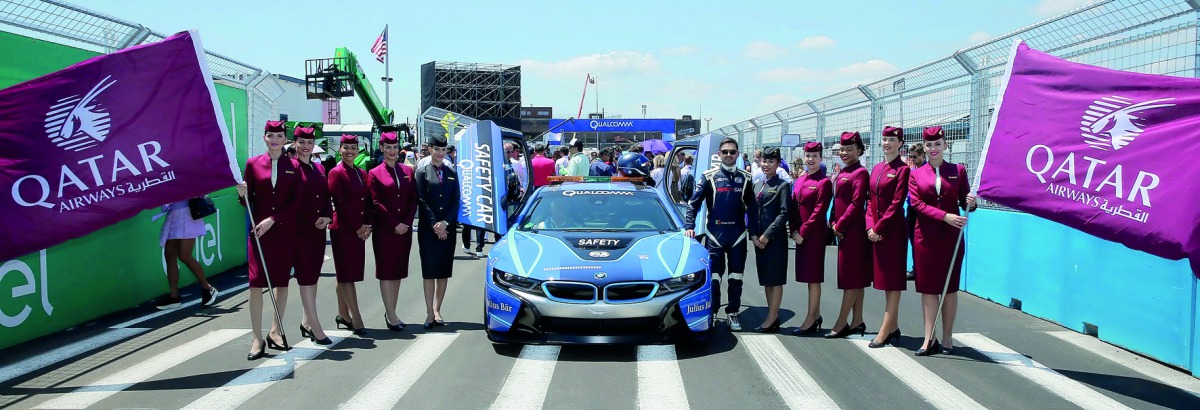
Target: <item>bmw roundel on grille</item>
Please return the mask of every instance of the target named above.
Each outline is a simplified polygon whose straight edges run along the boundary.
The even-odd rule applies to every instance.
[[[598,272],[594,274],[594,277],[597,279],[603,279],[607,277],[607,274],[604,272]]]
[[[596,258],[605,258],[610,256],[610,252],[606,251],[592,251],[587,254],[591,257]]]

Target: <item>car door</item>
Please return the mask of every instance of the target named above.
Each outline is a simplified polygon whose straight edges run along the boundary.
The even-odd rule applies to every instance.
[[[469,126],[455,136],[455,143],[460,156],[455,168],[459,175],[461,200],[458,218],[459,223],[503,235],[509,230],[525,201],[532,193],[532,178],[527,178],[524,187],[505,165],[510,163],[504,148],[505,142],[512,142],[516,148],[525,152],[525,142],[520,134],[505,133],[493,121],[480,121]],[[522,155],[526,170],[532,170],[528,155]],[[517,179],[516,183],[510,183],[510,179]]]

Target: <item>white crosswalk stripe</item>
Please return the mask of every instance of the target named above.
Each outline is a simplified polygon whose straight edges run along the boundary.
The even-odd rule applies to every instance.
[[[986,409],[984,407],[958,389],[951,385],[928,369],[920,364],[906,351],[890,347],[873,349],[868,346],[871,341],[858,339],[850,341],[857,346],[869,357],[874,360],[934,407],[940,409]]]
[[[89,407],[119,392],[153,377],[200,354],[222,345],[249,332],[245,329],[220,329],[185,343],[79,389],[43,403],[35,408],[46,409],[81,409]]]
[[[432,364],[459,335],[458,333],[428,333],[419,336],[411,345],[390,364],[379,373],[363,388],[350,399],[339,407],[343,409],[392,409]]]
[[[974,333],[954,334],[954,341],[976,351],[1017,374],[1043,387],[1050,392],[1068,401],[1085,409],[1127,409],[1128,407],[1088,387],[1053,370],[1048,367],[980,334]]]
[[[1163,383],[1188,392],[1195,396],[1200,397],[1200,380],[1188,374],[1168,368],[1149,359],[1144,358],[1123,349],[1105,343],[1096,338],[1072,331],[1053,331],[1045,333],[1059,339]]]
[[[638,409],[690,409],[678,363],[675,347],[670,345],[637,346],[638,402]]]
[[[529,345],[523,347],[500,392],[490,407],[494,410],[508,409],[517,410],[536,410],[542,408],[548,391],[561,348],[557,346],[537,346]]]
[[[800,364],[775,335],[751,335],[738,337],[771,384],[791,409],[836,409],[840,408],[828,394],[822,390],[813,378]]]
[[[251,370],[207,394],[184,408],[186,410],[231,409],[237,408],[278,381],[284,378],[319,355],[327,351],[350,335],[350,331],[327,331],[326,333],[333,343],[329,345],[318,345],[308,340],[296,344],[292,350],[269,359]]]

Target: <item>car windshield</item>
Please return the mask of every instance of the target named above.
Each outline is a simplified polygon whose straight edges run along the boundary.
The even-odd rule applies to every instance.
[[[544,191],[534,202],[531,209],[519,228],[521,230],[597,231],[675,231],[679,228],[653,191],[637,191],[590,189],[564,189],[552,191]]]

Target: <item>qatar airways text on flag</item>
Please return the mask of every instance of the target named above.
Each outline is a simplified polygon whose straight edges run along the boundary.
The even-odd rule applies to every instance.
[[[131,217],[143,210],[195,197],[235,185],[241,177],[200,41],[194,32],[182,32],[161,41],[95,57],[63,70],[0,90],[0,213],[5,220],[0,226],[0,261],[13,258],[76,238]]]
[[[1095,236],[1168,259],[1190,258],[1193,274],[1200,275],[1200,159],[1200,79],[1183,78],[1118,71],[1066,61],[1032,49],[1017,40],[1013,47],[1008,69],[977,174],[979,195],[988,200],[1070,226]]]

